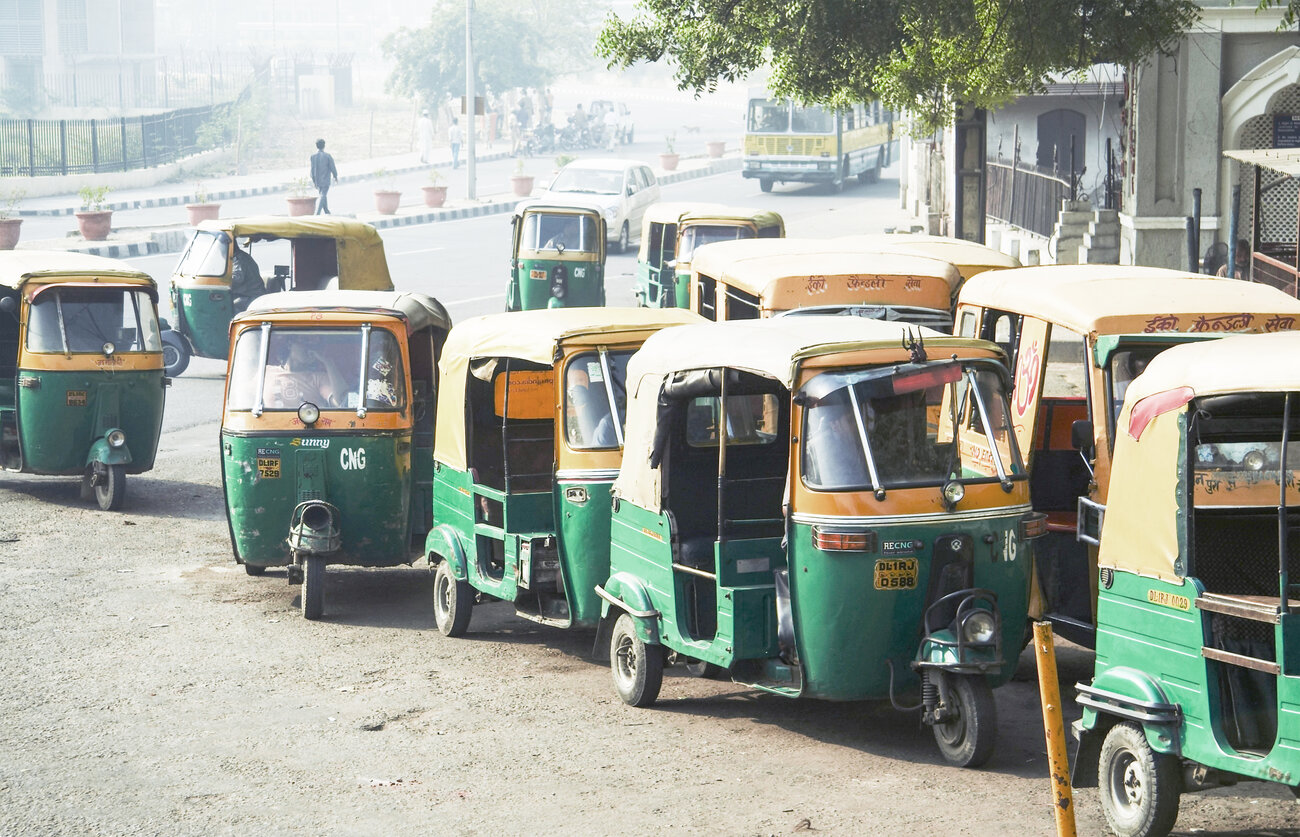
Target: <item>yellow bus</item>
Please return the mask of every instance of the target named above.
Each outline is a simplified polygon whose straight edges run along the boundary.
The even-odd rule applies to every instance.
[[[764,92],[750,95],[747,109],[742,173],[745,178],[758,179],[762,192],[770,192],[775,182],[829,183],[838,192],[850,177],[855,176],[862,182],[872,182],[890,162],[894,115],[877,102],[864,103],[837,110],[814,105],[803,106],[791,100],[771,99]]]

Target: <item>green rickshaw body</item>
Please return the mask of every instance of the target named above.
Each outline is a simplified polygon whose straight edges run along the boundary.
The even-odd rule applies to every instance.
[[[513,311],[571,307],[601,307],[605,305],[605,220],[598,206],[556,205],[525,202],[520,204],[512,218],[513,242],[510,279],[507,295],[507,311]]]
[[[115,260],[75,253],[26,251],[0,254],[0,295],[5,307],[0,313],[0,462],[6,470],[49,475],[86,475],[93,465],[118,467],[120,473],[138,474],[152,469],[160,437],[167,382],[163,372],[156,285],[150,277]]]
[[[492,315],[463,322],[452,331],[443,360],[434,469],[433,527],[425,549],[440,574],[435,582],[435,601],[447,605],[446,595],[456,596],[455,583],[513,604],[517,616],[557,627],[590,627],[599,622],[601,607],[594,588],[609,575],[609,490],[621,458],[622,383],[626,360],[651,332],[699,319],[687,312],[613,308],[598,313],[555,309]],[[452,637],[463,632],[469,620],[454,629],[439,612],[439,628]],[[457,607],[472,606],[458,599]]]
[[[229,323],[257,295],[290,290],[311,291],[328,289],[392,291],[393,287],[381,239],[374,227],[363,222],[329,216],[294,217],[276,216],[253,216],[242,218],[201,221],[173,271],[169,292],[174,321],[169,323],[171,330],[185,341],[184,348],[198,357],[223,358],[228,354]],[[258,274],[246,286],[233,287],[237,247],[252,257],[267,253],[262,261],[284,259],[284,264],[258,264]]]
[[[1095,675],[1091,682],[1077,685],[1084,716],[1073,725],[1078,742],[1074,784],[1101,786],[1103,811],[1114,827],[1127,833],[1164,834],[1176,819],[1179,794],[1232,783],[1241,777],[1282,783],[1300,795],[1300,537],[1296,536],[1300,488],[1300,377],[1291,361],[1300,350],[1300,332],[1228,337],[1166,348],[1129,385],[1119,414],[1106,505],[1080,499],[1081,539],[1099,545]],[[1110,789],[1137,770],[1133,782],[1160,803],[1144,806]]]

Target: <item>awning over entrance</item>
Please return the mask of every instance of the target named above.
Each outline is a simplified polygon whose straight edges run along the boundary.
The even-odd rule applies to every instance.
[[[1271,148],[1269,149],[1232,149],[1223,151],[1224,156],[1246,163],[1270,169],[1292,176],[1300,176],[1300,148]]]

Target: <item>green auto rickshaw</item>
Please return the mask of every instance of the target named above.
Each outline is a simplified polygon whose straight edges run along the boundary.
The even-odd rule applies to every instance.
[[[0,253],[0,468],[21,473],[81,476],[83,498],[93,494],[101,510],[121,509],[126,493],[126,476],[152,470],[160,438],[167,381],[164,375],[155,283],[148,275],[113,259],[77,253],[23,251]]]
[[[164,322],[163,338],[165,367],[169,376],[181,375],[192,357],[225,358],[228,352],[229,321],[259,295],[282,291],[308,291],[329,289],[389,291],[393,289],[382,241],[374,227],[363,222],[332,216],[288,217],[279,215],[203,221],[197,226],[171,277],[170,296],[173,320]]]
[[[435,572],[435,616],[442,634],[459,637],[467,630],[476,593],[511,603],[519,616],[555,627],[590,626],[598,619],[600,606],[593,589],[609,575],[609,487],[621,461],[622,423],[625,412],[624,372],[629,357],[650,334],[664,328],[700,320],[687,311],[608,308],[597,310],[546,310],[492,315],[465,321],[452,330],[443,356],[434,465],[434,528],[429,534],[426,552]]]
[[[644,217],[634,293],[638,305],[645,307],[671,307],[688,308],[690,304],[691,259],[696,248],[708,243],[759,238],[783,238],[785,234],[783,218],[772,210],[756,210],[705,203],[661,202],[651,206]]]
[[[437,384],[437,360],[451,321],[437,300],[422,294],[372,291],[319,291],[265,295],[230,323],[230,353],[220,442],[226,510],[234,557],[253,576],[262,575],[268,567],[287,566],[290,583],[302,583],[301,608],[306,619],[319,618],[323,612],[326,564],[384,567],[410,563],[419,557],[430,525],[434,396]]]
[[[658,697],[666,657],[727,673],[735,682],[780,695],[847,701],[888,699],[898,709],[919,710],[948,762],[978,767],[992,755],[997,724],[992,688],[1009,680],[1015,670],[1028,600],[1033,539],[1046,528],[1030,510],[1027,478],[1008,419],[1006,356],[996,345],[889,322],[843,317],[804,317],[689,326],[651,337],[629,363],[626,450],[612,499],[610,576],[596,592],[604,601],[597,645],[607,636],[615,690],[628,705],[648,706]]]
[[[604,215],[598,206],[561,205],[524,201],[517,207],[512,217],[513,241],[510,278],[507,294],[507,312],[551,308],[604,306],[606,297],[604,278],[606,250]]]
[[[1180,794],[1250,781],[1277,782],[1300,794],[1300,372],[1300,332],[1228,337],[1166,348],[1129,384],[1119,416],[1106,504],[1080,498],[1080,538],[1099,545],[1095,675],[1076,689],[1083,715],[1073,726],[1079,745],[1072,775],[1076,786],[1099,786],[1102,810],[1114,834],[1130,837],[1167,834],[1178,817]]]

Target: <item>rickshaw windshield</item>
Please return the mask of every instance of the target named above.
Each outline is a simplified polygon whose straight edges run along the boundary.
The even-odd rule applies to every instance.
[[[371,411],[396,411],[405,408],[406,396],[400,346],[395,336],[385,329],[362,326],[351,328],[307,328],[285,326],[246,329],[238,336],[230,364],[227,408],[236,411],[256,410],[259,406],[268,411],[295,411],[307,401],[323,409],[357,409],[362,406]],[[268,340],[267,351],[263,352],[264,333]],[[367,357],[362,365],[363,348]]]
[[[964,365],[946,361],[914,367],[900,373],[885,369],[827,372],[812,379],[799,394],[805,401],[802,462],[803,478],[809,487],[821,490],[860,490],[905,487],[941,486],[952,480],[971,482],[1024,478],[1024,470],[1013,438],[1005,381],[994,365],[971,362]]]
[[[520,249],[525,250],[550,250],[593,253],[598,252],[600,243],[595,220],[592,216],[568,214],[528,213],[524,215]]]
[[[564,372],[565,388],[565,432],[570,447],[577,450],[621,448],[623,443],[623,429],[626,419],[626,368],[633,351],[603,351],[587,352],[574,356],[567,364]]]
[[[193,236],[176,269],[175,273],[191,276],[223,276],[226,272],[229,253],[230,236],[224,232],[197,231]]]
[[[739,225],[694,225],[686,228],[681,235],[681,240],[677,253],[678,261],[688,261],[697,247],[710,243],[756,238],[754,227]]]
[[[1129,385],[1146,367],[1152,358],[1167,348],[1170,344],[1145,344],[1139,347],[1122,348],[1112,353],[1109,364],[1109,371],[1110,403],[1112,407],[1112,426],[1117,421],[1124,397]]]
[[[28,312],[27,351],[46,353],[103,353],[106,345],[111,344],[113,352],[156,352],[162,349],[159,325],[151,298],[146,291],[102,286],[52,288],[37,294]]]

